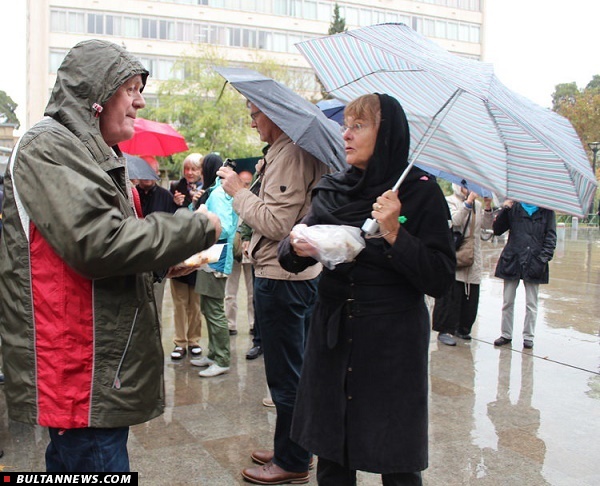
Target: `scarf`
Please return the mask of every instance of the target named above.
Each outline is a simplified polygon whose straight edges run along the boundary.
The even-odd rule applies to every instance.
[[[521,203],[522,208],[529,214],[527,215],[531,216],[540,208],[537,206],[525,203]]]
[[[369,159],[366,169],[362,170],[352,166],[346,171],[325,175],[312,191],[312,211],[323,224],[347,225],[361,227],[366,219],[371,217],[372,206],[378,196],[391,189],[407,167],[410,140],[409,127],[404,111],[397,100],[385,94],[378,94],[381,107],[381,119],[373,155]],[[400,187],[400,199],[410,188],[411,182],[425,175],[424,171],[413,167]]]

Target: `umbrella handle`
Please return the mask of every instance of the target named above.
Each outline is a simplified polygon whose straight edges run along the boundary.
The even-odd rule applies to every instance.
[[[362,226],[361,229],[365,234],[366,235],[373,235],[378,233],[379,231],[379,224],[377,220],[368,217]]]

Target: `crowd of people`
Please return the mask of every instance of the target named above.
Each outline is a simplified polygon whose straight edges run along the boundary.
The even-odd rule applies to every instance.
[[[167,190],[152,180],[130,181],[119,143],[131,138],[137,111],[146,105],[142,93],[149,74],[140,61],[120,46],[94,39],[75,45],[62,62],[43,120],[31,128],[16,147],[6,174],[0,252],[0,303],[2,348],[9,415],[14,420],[48,427],[50,439],[45,458],[48,472],[129,472],[127,445],[129,427],[160,415],[164,409],[163,350],[161,340],[162,296],[168,279],[173,303],[174,341],[170,359],[200,367],[202,379],[226,374],[231,368],[230,337],[237,334],[237,292],[242,274],[249,302],[245,312],[254,338],[247,359],[264,355],[265,376],[277,419],[271,449],[250,451],[256,465],[240,472],[247,481],[257,484],[306,483],[316,455],[318,484],[325,486],[355,485],[357,470],[380,473],[384,485],[422,485],[421,472],[428,467],[428,353],[432,324],[442,345],[457,346],[456,338],[469,341],[477,315],[481,274],[480,238],[474,238],[471,263],[458,267],[451,227],[471,239],[483,228],[492,228],[496,235],[511,231],[495,273],[504,282],[501,335],[494,344],[501,347],[512,342],[515,292],[523,279],[527,299],[523,347],[533,348],[539,284],[548,283],[548,267],[557,239],[553,211],[508,199],[494,218],[490,201],[456,184],[447,199],[433,176],[409,164],[410,128],[401,103],[387,94],[366,94],[346,105],[342,130],[348,169],[336,172],[292,140],[255,102],[246,101],[250,123],[267,147],[254,175],[225,166],[219,154],[189,153],[183,163],[182,177]],[[379,223],[377,232],[364,235],[364,249],[334,266],[323,260],[320,244],[307,238],[300,228],[327,226],[360,229],[369,217]],[[218,258],[208,264],[184,262],[188,257],[210,248],[220,248]],[[208,334],[208,350],[200,346],[203,316]],[[424,296],[436,298],[432,320]],[[405,174],[398,191],[389,189]],[[76,204],[64,205],[64,193]],[[147,160],[158,171],[156,159]]]

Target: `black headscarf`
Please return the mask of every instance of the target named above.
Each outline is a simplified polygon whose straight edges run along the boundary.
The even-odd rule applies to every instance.
[[[223,161],[221,157],[213,152],[204,157],[202,166],[203,184],[203,188],[205,189],[205,193],[198,199],[198,205],[205,203],[209,196],[211,191],[211,188],[214,184],[217,177],[217,171],[223,166]]]
[[[373,154],[365,170],[352,167],[343,172],[324,176],[313,191],[312,211],[323,224],[349,225],[361,227],[365,220],[371,217],[372,206],[378,196],[392,188],[408,165],[408,159],[410,140],[409,125],[403,109],[397,100],[385,94],[377,94],[380,100],[381,120]],[[422,176],[424,172],[413,167],[403,184]]]

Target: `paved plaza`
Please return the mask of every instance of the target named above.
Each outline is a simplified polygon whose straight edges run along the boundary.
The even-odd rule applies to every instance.
[[[600,354],[599,342],[600,304],[600,230],[581,228],[577,231],[561,230],[555,256],[550,269],[550,284],[541,287],[539,314],[534,350],[523,350],[521,336],[525,294],[521,285],[518,289],[512,347],[495,348],[492,343],[500,334],[502,282],[492,276],[503,241],[484,242],[484,273],[478,318],[470,344],[461,340],[456,348],[440,345],[432,332],[430,348],[430,468],[423,474],[426,486],[477,485],[512,485],[595,486],[600,484]],[[163,314],[167,407],[165,415],[131,429],[129,444],[132,469],[139,472],[139,484],[146,486],[178,484],[225,486],[243,484],[240,469],[251,465],[250,452],[255,448],[270,448],[275,424],[275,410],[261,405],[267,393],[262,357],[249,362],[244,356],[251,343],[246,320],[241,316],[238,336],[231,336],[232,366],[229,374],[212,378],[200,378],[188,359],[176,363],[168,357],[172,347],[172,306],[167,289]],[[6,452],[0,463],[7,471],[44,471],[44,452],[48,441],[46,429],[8,421],[4,397],[0,395],[0,446]],[[378,475],[360,473],[360,486],[381,484]],[[240,293],[240,308],[244,310],[245,292]],[[207,347],[207,333],[204,328],[202,346]],[[309,485],[318,484],[313,471]]]

